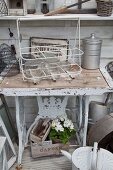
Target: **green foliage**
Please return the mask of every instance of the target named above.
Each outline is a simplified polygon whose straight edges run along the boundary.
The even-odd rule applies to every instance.
[[[53,141],[57,140],[58,138],[61,142],[61,143],[65,144],[68,143],[70,138],[74,135],[75,135],[75,129],[70,129],[68,126],[68,128],[63,126],[65,125],[63,123],[65,122],[61,121],[60,122],[61,124],[64,129],[63,131],[57,130],[56,131],[55,127],[51,127],[50,133],[49,134],[49,138]]]

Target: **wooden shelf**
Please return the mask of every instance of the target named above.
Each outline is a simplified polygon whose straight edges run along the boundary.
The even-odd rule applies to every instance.
[[[25,16],[4,16],[0,17],[0,20],[14,20],[19,19],[24,21],[27,20],[75,20],[79,18],[81,20],[113,20],[113,13],[111,16],[107,17],[101,17],[96,15],[98,14],[65,14],[59,15],[49,16],[39,15],[33,14],[29,14]]]

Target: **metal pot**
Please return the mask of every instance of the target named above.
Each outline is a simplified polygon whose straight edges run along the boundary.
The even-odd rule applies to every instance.
[[[102,103],[103,102],[92,101],[89,106],[89,119],[91,119],[93,123],[94,123],[102,118],[106,115],[107,115],[109,111],[108,108],[108,104]]]
[[[98,38],[96,38],[94,33],[92,33],[90,37],[84,39],[83,42],[83,50],[84,52],[82,60],[82,67],[86,69],[98,69],[100,64],[100,58],[101,50],[102,40],[101,40]]]

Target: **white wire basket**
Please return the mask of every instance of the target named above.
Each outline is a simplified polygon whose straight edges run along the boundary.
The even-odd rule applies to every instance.
[[[21,18],[17,20],[17,28],[19,44],[20,59],[19,57],[20,65],[20,69],[22,74],[23,80],[27,80],[31,81],[35,83],[39,82],[44,79],[56,81],[58,79],[62,78],[71,80],[81,73],[82,70],[81,65],[81,57],[83,53],[84,52],[80,50],[80,19],[76,18],[73,36],[72,39],[74,40],[72,44],[72,42],[68,34],[68,32],[65,40],[58,39],[54,39],[45,37],[44,38],[40,37],[31,37],[30,47],[25,47],[23,48],[21,47],[22,33],[20,37],[20,33],[21,31],[20,28],[21,22],[30,19]],[[76,46],[77,42],[76,44],[77,34],[78,36],[78,49]],[[68,31],[66,30],[64,29],[64,31]]]
[[[68,47],[66,48],[63,47],[63,45],[51,45],[47,46],[43,45],[45,46],[41,46],[29,47],[21,48],[21,51],[20,66],[23,78],[23,80],[29,80],[34,82],[35,83],[39,82],[44,79],[50,79],[54,81],[55,81],[60,78],[68,78],[72,79],[76,76],[80,74],[82,70],[80,65],[78,64],[82,54],[83,54],[83,52],[77,48],[74,48],[72,49]],[[29,52],[24,52],[26,51],[31,51]]]

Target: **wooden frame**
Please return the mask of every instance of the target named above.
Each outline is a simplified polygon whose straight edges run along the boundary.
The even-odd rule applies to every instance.
[[[10,159],[9,157],[8,164],[8,169],[15,163],[16,159],[16,153],[12,142],[6,128],[2,119],[0,115],[0,129],[1,127],[3,131],[7,141],[12,151],[13,155]]]
[[[0,116],[1,116],[4,123],[11,139],[12,141],[16,141],[18,138],[17,130],[16,129],[14,125],[14,123],[12,119],[11,114],[10,112],[4,96],[5,95],[0,94],[1,103],[0,108]]]
[[[63,50],[69,51],[67,50],[69,47],[69,41],[66,39],[60,39],[48,38],[34,37],[30,37],[30,47],[41,46],[47,46],[56,45],[60,45],[63,47],[60,47],[65,49]],[[36,48],[32,49],[34,48],[30,48],[32,53],[34,49],[35,53],[36,52]],[[63,58],[63,60],[66,60],[68,58]]]
[[[7,0],[8,11],[8,15],[27,15],[27,0]]]
[[[0,156],[2,160],[2,162],[0,160],[0,168],[2,168],[1,170],[8,170],[8,165],[6,156],[5,147],[6,137],[4,137],[0,136]],[[2,163],[2,167],[1,166]]]

